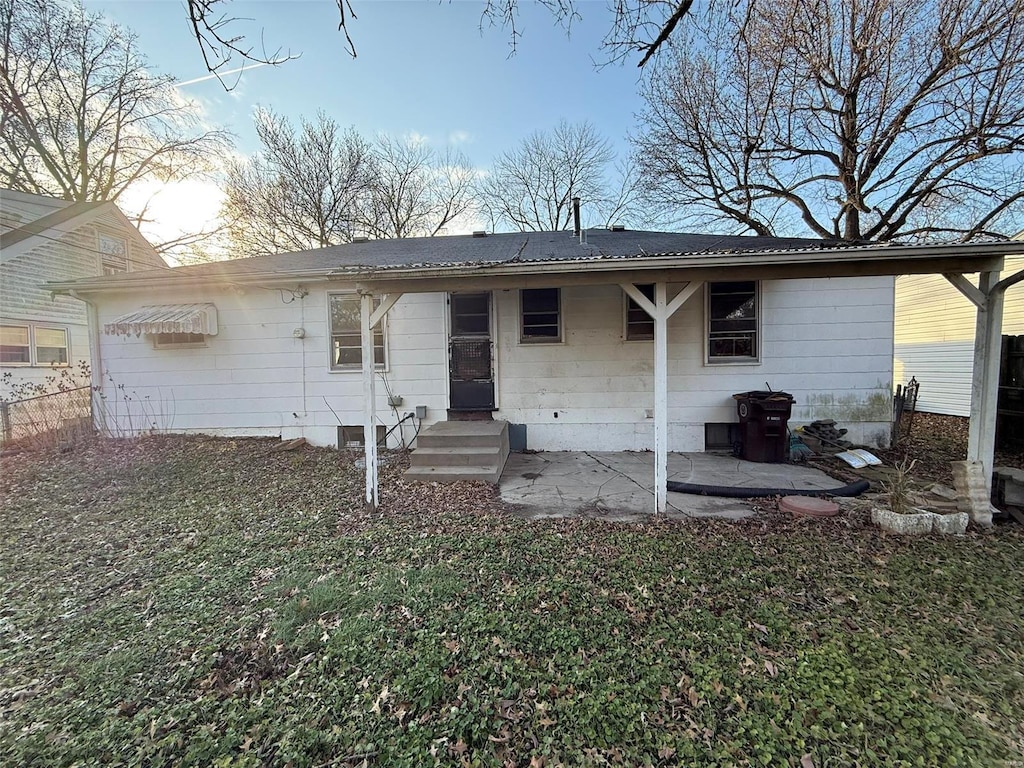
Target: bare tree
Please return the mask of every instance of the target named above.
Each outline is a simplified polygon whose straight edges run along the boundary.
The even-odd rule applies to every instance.
[[[641,56],[638,66],[643,67],[664,45],[690,10],[693,0],[616,0],[611,6],[612,24],[603,44],[613,60],[622,60],[633,54]],[[273,53],[262,47],[258,50],[238,28],[241,18],[232,15],[231,0],[186,0],[190,25],[207,69],[217,75],[236,57],[243,62],[279,64],[297,56],[277,48]],[[521,0],[481,0],[481,26],[487,24],[508,30],[510,51],[515,54],[521,33],[520,22]],[[534,0],[537,4],[547,9],[556,23],[568,29],[581,18],[582,0]],[[358,55],[349,25],[357,19],[354,0],[334,0],[338,10],[339,20],[338,30],[344,35],[344,49],[354,58]]]
[[[233,255],[250,255],[324,247],[350,241],[358,229],[362,206],[371,186],[373,163],[370,145],[353,130],[343,131],[335,121],[320,112],[315,122],[302,121],[298,133],[289,120],[268,110],[259,110],[256,115],[256,130],[264,149],[249,160],[232,163],[228,169],[223,216],[227,222]]]
[[[1024,0],[743,0],[728,8],[720,6],[672,45],[673,54],[647,75],[645,129],[636,143],[645,176],[663,201],[694,212],[700,219],[723,221],[763,235],[804,230],[821,237],[853,241],[996,235],[1020,229],[1024,194]]]
[[[233,162],[228,169],[223,216],[227,221],[231,250],[236,256],[318,248],[351,241],[354,237],[393,238],[436,235],[472,207],[473,170],[464,156],[452,153],[439,154],[423,142],[382,137],[370,143],[353,129],[342,130],[334,120],[320,112],[314,121],[301,120],[297,131],[287,119],[264,109],[256,112],[256,128],[263,150],[248,160]]]
[[[442,233],[448,225],[471,210],[474,203],[472,193],[475,174],[466,157],[454,152],[438,153],[425,142],[411,139],[401,140],[380,136],[373,146],[373,166],[371,188],[363,210],[360,224],[366,235],[376,238],[399,238],[415,236],[432,236]]]
[[[101,16],[85,12],[81,5],[67,5],[46,0],[0,0],[0,35],[3,45],[0,61],[0,186],[77,201],[116,201],[128,187],[146,178],[167,181],[194,175],[205,167],[206,161],[229,144],[225,132],[205,129],[195,108],[178,97],[171,78],[151,75],[132,33],[107,23]]]
[[[627,163],[614,164],[615,154],[610,143],[588,122],[572,124],[562,120],[552,131],[537,131],[526,138],[516,147],[500,155],[477,187],[481,211],[495,229],[506,227],[521,231],[559,231],[573,226],[573,198],[578,197],[586,202],[585,212],[590,226],[626,222],[621,219],[633,217],[637,210],[637,178]],[[610,170],[617,177],[609,181]]]

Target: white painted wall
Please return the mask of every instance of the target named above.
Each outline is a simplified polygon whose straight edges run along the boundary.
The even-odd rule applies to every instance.
[[[871,445],[888,439],[891,406],[892,278],[767,281],[761,285],[761,361],[753,364],[705,364],[705,303],[703,292],[698,292],[669,320],[669,451],[703,451],[705,422],[736,422],[735,393],[770,388],[789,392],[796,398],[791,426],[831,417],[849,429],[851,438]],[[530,449],[653,450],[653,341],[625,341],[622,291],[616,286],[562,288],[563,344],[518,344],[517,298],[514,291],[498,293],[500,390],[499,417],[526,425]]]
[[[218,333],[199,348],[155,349],[149,337],[101,335],[104,376],[102,407],[114,433],[154,430],[229,435],[270,435],[288,439],[303,436],[315,445],[337,445],[337,426],[362,424],[362,384],[360,371],[330,371],[327,287],[317,286],[302,298],[285,291],[245,287],[228,291],[162,292],[156,300],[135,294],[104,296],[99,304],[100,325],[147,304],[213,302],[218,309]],[[394,394],[402,396],[401,416],[418,405],[428,406],[428,422],[446,418],[446,349],[442,323],[443,297],[437,294],[405,295],[388,316],[389,367],[384,374]],[[382,423],[392,427],[398,419],[387,403],[386,388],[378,386],[377,410]],[[403,433],[410,442],[415,431],[407,422]],[[299,327],[306,333],[300,340],[292,334]],[[398,445],[398,434],[389,439],[390,446]],[[329,290],[345,290],[348,286],[336,284]]]
[[[202,348],[156,350],[147,338],[102,336],[102,353],[107,377],[105,409],[123,432],[151,429],[237,435],[303,436],[316,445],[336,445],[338,424],[362,424],[360,372],[329,371],[327,294],[346,285],[308,286],[309,294],[300,300],[288,292],[250,288],[228,291],[162,292],[157,300],[136,295],[102,296],[100,325],[145,304],[211,301],[217,306],[219,332]],[[853,439],[871,443],[888,434],[892,373],[892,278],[773,281],[762,285],[761,362],[748,365],[705,365],[704,360],[704,297],[700,291],[670,321],[669,356],[670,451],[703,451],[705,422],[735,422],[733,393],[770,387],[790,392],[797,398],[792,424],[832,417],[850,429]],[[494,293],[498,410],[494,417],[527,425],[530,449],[648,450],[653,444],[653,341],[624,341],[622,291],[616,286],[563,288],[563,342],[559,344],[519,344],[518,293],[513,290]],[[393,393],[404,398],[399,414],[427,405],[426,424],[445,420],[447,404],[446,296],[435,294],[405,294],[388,315],[388,382]],[[377,413],[387,426],[396,423],[384,386],[378,386]],[[303,340],[292,337],[299,326],[306,331]]]
[[[913,376],[921,383],[917,409],[929,412],[962,416],[970,416],[971,386],[976,316],[976,307],[940,275],[898,277],[896,284],[894,368],[894,383],[906,383]],[[1024,287],[1017,285],[1007,292],[1004,305],[1003,335],[1024,335]],[[1006,259],[1002,275],[1007,276],[1024,269],[1024,257]],[[973,276],[972,282],[977,286],[977,277]]]

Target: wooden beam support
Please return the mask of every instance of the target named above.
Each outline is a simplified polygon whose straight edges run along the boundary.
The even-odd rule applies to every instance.
[[[669,302],[668,298],[668,284],[664,280],[654,284],[654,301],[648,300],[633,283],[621,283],[619,287],[654,320],[654,463],[655,514],[664,514],[667,509],[667,460],[668,446],[667,389],[668,367],[668,320],[678,309],[702,287],[703,283],[695,281],[688,284]]]
[[[374,309],[373,304],[375,297],[372,292],[361,290],[360,322],[361,330],[361,356],[363,380],[364,412],[364,450],[366,469],[366,487],[365,504],[372,509],[377,509],[379,498],[379,481],[378,452],[376,440],[376,393],[375,389],[376,367],[374,356],[374,330],[401,297],[401,292],[395,292],[382,296],[380,306]]]
[[[691,297],[703,286],[703,281],[692,281],[685,286],[668,304],[667,309],[667,313],[669,318]]]
[[[393,292],[386,295],[382,296],[381,305],[371,314],[370,321],[371,328],[375,328],[400,298],[402,294],[398,292]]]
[[[971,411],[967,460],[980,463],[987,486],[990,490],[993,469],[998,386],[1001,358],[1003,301],[1004,290],[994,290],[998,282],[999,272],[986,272],[981,274],[979,284],[980,291],[986,296],[985,304],[977,309],[972,386]]]
[[[943,276],[947,281],[979,309],[985,307],[986,295],[968,280],[961,273],[944,273]]]
[[[657,314],[657,310],[654,303],[649,299],[631,282],[625,282],[620,284],[620,288],[652,318],[656,318]]]

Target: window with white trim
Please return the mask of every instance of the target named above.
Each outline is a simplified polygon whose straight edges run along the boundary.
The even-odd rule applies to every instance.
[[[102,233],[98,233],[98,249],[100,253],[102,273],[108,275],[128,272],[128,248],[126,239]]]
[[[34,366],[63,367],[68,365],[70,356],[68,333],[67,329],[31,324],[24,325],[0,325],[0,364]]]
[[[630,340],[654,340],[654,319],[638,304],[626,294],[625,325],[625,339]],[[653,303],[654,299],[654,284],[639,284],[635,286],[639,291],[643,295]]]
[[[520,341],[531,343],[556,343],[562,341],[560,301],[560,288],[544,288],[540,289],[520,289]]]
[[[345,294],[329,294],[330,352],[330,366],[332,370],[362,370],[361,319],[361,297],[353,292]],[[386,318],[382,318],[373,331],[375,368],[382,369],[386,368],[386,340],[385,327]],[[380,306],[380,299],[375,296],[373,304],[375,309]]]
[[[757,281],[708,282],[707,291],[707,346],[709,362],[756,361],[759,355],[758,340],[759,316],[759,287]]]
[[[31,365],[31,359],[30,330],[28,326],[0,326],[0,364]]]

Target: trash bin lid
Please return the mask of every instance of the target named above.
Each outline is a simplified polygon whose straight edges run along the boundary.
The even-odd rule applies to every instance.
[[[732,397],[737,400],[759,400],[786,399],[793,402],[794,398],[790,393],[779,391],[751,391],[747,392],[733,394]]]

